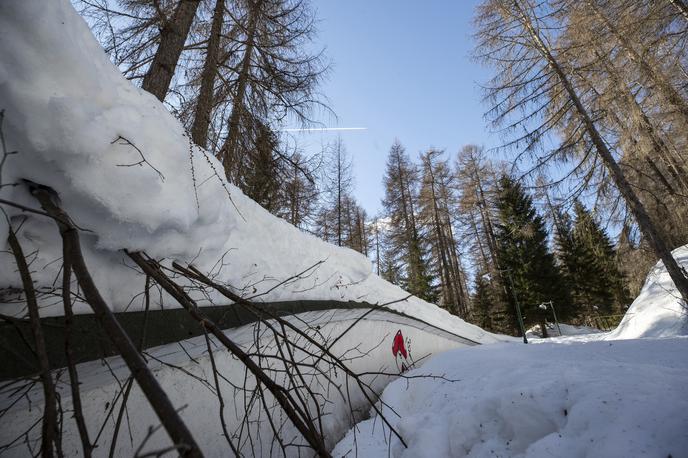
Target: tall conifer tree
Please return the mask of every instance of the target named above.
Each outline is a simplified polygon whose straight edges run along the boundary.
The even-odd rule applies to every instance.
[[[403,287],[413,294],[428,301],[434,301],[435,297],[432,290],[426,254],[427,248],[421,235],[421,230],[416,214],[419,182],[417,169],[408,156],[404,148],[399,142],[395,141],[390,150],[387,162],[386,172],[383,181],[385,188],[385,197],[382,202],[385,214],[390,223],[388,232],[390,249],[396,251],[400,256],[396,257],[404,264],[395,268],[389,265],[388,272],[403,270],[404,274],[401,283]]]
[[[588,307],[597,307],[596,311],[602,314],[608,314],[623,310],[629,299],[622,275],[619,269],[614,248],[609,238],[593,215],[584,207],[582,203],[577,201],[574,206],[576,218],[573,234],[575,241],[581,254],[582,270],[586,277],[584,283],[580,285],[581,289],[587,290],[589,299]]]
[[[540,324],[543,334],[546,335],[545,322],[551,311],[539,309],[539,305],[545,302],[552,301],[557,305],[568,303],[564,282],[547,244],[548,237],[543,218],[537,214],[531,199],[525,192],[519,183],[505,175],[499,179],[497,202],[499,221],[497,225],[498,261],[505,277],[510,279],[505,283],[510,294],[505,294],[505,302],[509,304],[509,311],[515,310],[517,299],[527,325]],[[515,312],[512,317],[514,330],[518,330]]]

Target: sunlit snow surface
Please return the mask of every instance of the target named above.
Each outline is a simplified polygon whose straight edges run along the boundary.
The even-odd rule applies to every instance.
[[[288,321],[301,330],[310,328],[309,334],[318,341],[327,342],[332,353],[343,358],[348,368],[358,373],[369,373],[361,378],[378,394],[393,377],[389,374],[398,374],[400,361],[391,351],[395,333],[402,329],[408,357],[404,362],[419,365],[432,355],[467,344],[411,319],[381,311],[373,312],[351,329],[366,309],[310,312],[288,317]],[[182,417],[207,457],[229,457],[228,445],[222,433],[217,395],[211,382],[212,367],[204,336],[146,350],[149,367],[175,406],[182,409]],[[218,381],[226,401],[224,416],[230,433],[243,456],[284,456],[273,438],[273,433],[264,411],[251,395],[254,383],[252,378],[245,379],[245,366],[231,355],[216,346],[213,352],[216,366],[222,376]],[[108,406],[116,406],[121,385],[130,373],[119,356],[102,360],[79,364],[81,400],[91,436],[95,437],[102,423],[106,425],[95,456],[105,456],[112,440],[113,418],[108,419]],[[356,421],[364,418],[370,405],[357,385],[340,370],[329,370],[323,361],[319,366],[330,375],[326,379],[321,373],[317,382],[312,378],[312,372],[302,367],[301,372],[311,389],[322,396],[322,426],[327,446],[333,447]],[[34,427],[28,435],[29,441],[23,441],[23,433],[41,418],[42,389],[39,383],[24,393],[24,379],[0,386],[0,409],[9,409],[0,419],[0,446],[20,438],[4,453],[13,457],[31,456],[27,443],[33,447],[39,442],[41,429]],[[146,440],[147,430],[160,423],[136,383],[127,404],[126,432],[117,443],[115,456],[134,456],[137,447],[145,441],[144,453],[170,446],[169,437],[161,430]],[[279,354],[272,333],[264,326],[249,325],[225,331],[229,338],[249,352],[262,355],[261,368],[280,367],[271,363]],[[66,456],[80,456],[82,446],[72,416],[66,416],[62,429],[62,446]],[[271,397],[267,396],[266,404],[275,419],[279,419],[281,438],[303,445],[304,441],[293,425],[285,418]],[[55,371],[60,402],[65,411],[71,411],[72,398],[66,371]],[[315,349],[292,332],[289,339],[300,348]],[[270,372],[277,382],[287,386],[288,382],[283,372]],[[295,355],[296,361],[313,362],[297,348]],[[304,456],[303,451],[293,447],[287,449],[288,456]],[[250,422],[249,428],[243,422],[246,414]]]
[[[357,425],[335,448],[335,456],[452,457],[662,457],[688,457],[688,341],[685,313],[680,304],[677,293],[662,264],[658,263],[649,274],[642,290],[617,329],[607,333],[579,334],[579,329],[565,325],[561,331],[575,335],[544,339],[531,339],[529,345],[506,343],[449,351],[436,356],[421,368],[408,374],[412,377],[425,374],[440,375],[447,379],[412,378],[393,381],[384,391],[385,411],[408,445],[404,447],[375,416]],[[688,247],[674,250],[674,256],[684,265],[688,264]]]
[[[679,295],[661,260],[652,268],[640,293],[628,310],[624,318],[618,327],[604,338],[609,339],[625,339],[643,337],[662,337],[680,335],[688,335],[688,308],[682,307]],[[673,251],[673,255],[684,269],[688,271],[688,246],[684,246]]]
[[[441,375],[456,381],[425,379],[395,380],[384,390],[383,399],[388,406],[385,411],[409,446],[404,447],[376,417],[358,424],[335,449],[335,456],[377,457],[390,455],[394,457],[620,457],[683,457],[688,455],[688,337],[657,340],[597,341],[567,345],[547,343],[532,345],[506,343],[449,351],[435,357],[420,369],[412,372],[408,376],[427,374]]]

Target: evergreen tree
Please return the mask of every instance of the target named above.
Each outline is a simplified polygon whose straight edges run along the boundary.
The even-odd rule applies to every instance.
[[[416,212],[419,186],[418,171],[407,155],[404,148],[399,142],[395,141],[390,150],[387,162],[386,171],[383,181],[385,188],[385,197],[382,202],[385,214],[389,220],[388,241],[390,250],[396,253],[395,260],[402,264],[386,269],[390,272],[403,271],[403,275],[399,284],[411,293],[425,300],[432,301],[436,298],[432,291],[431,282],[426,256],[427,249],[421,234],[421,228],[417,221]]]
[[[623,310],[629,300],[623,277],[618,266],[615,250],[609,238],[591,213],[585,208],[581,202],[577,201],[574,206],[574,210],[576,218],[573,235],[579,254],[580,276],[581,278],[577,288],[583,292],[582,296],[587,300],[587,313],[592,314],[594,310],[601,314],[608,314]]]
[[[505,175],[499,179],[497,202],[498,215],[497,234],[497,257],[504,276],[510,277],[506,284],[504,301],[509,305],[508,309],[512,316],[512,328],[517,331],[518,325],[515,309],[514,295],[516,297],[527,325],[540,324],[544,336],[546,336],[545,321],[551,312],[538,307],[541,303],[551,301],[558,305],[568,303],[564,282],[547,245],[548,236],[543,219],[536,211],[530,198],[518,182]]]
[[[554,247],[555,255],[560,271],[569,294],[570,301],[567,307],[557,306],[559,319],[567,321],[576,321],[583,313],[583,301],[581,301],[585,288],[585,280],[583,276],[585,269],[583,263],[581,249],[574,237],[572,220],[569,214],[558,209],[553,209],[554,229]]]
[[[245,194],[270,212],[276,213],[278,209],[278,195],[283,183],[281,173],[288,165],[281,161],[276,153],[279,143],[275,133],[265,125],[257,123],[257,135],[253,155],[247,158],[248,166],[240,184]]]
[[[470,316],[471,322],[486,330],[493,331],[497,330],[493,324],[495,300],[494,290],[485,273],[480,271],[476,274],[475,285],[475,290],[471,298],[471,311]]]
[[[453,187],[453,177],[447,162],[441,158],[442,151],[431,149],[426,153],[421,155],[422,167],[422,183],[419,195],[419,220],[423,226],[432,255],[429,265],[433,274],[433,279],[437,282],[440,304],[451,312],[462,317],[466,317],[468,309],[468,299],[464,282],[465,278],[458,252],[450,210],[456,199]]]

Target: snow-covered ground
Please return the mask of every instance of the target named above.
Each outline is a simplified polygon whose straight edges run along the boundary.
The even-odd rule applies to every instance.
[[[385,411],[407,443],[407,449],[375,417],[358,424],[335,449],[335,456],[381,457],[577,457],[688,457],[688,338],[680,337],[660,340],[601,341],[566,345],[545,343],[538,345],[507,343],[450,351],[437,356],[421,368],[408,374],[414,376],[425,374],[444,375],[448,380],[421,378],[396,380],[386,388],[382,398],[387,405]]]
[[[562,325],[562,337],[530,340],[531,346],[511,342],[449,351],[436,356],[422,367],[391,383],[382,395],[386,417],[394,419],[393,425],[406,441],[407,448],[374,416],[353,428],[335,449],[335,456],[454,457],[641,457],[688,457],[688,336],[685,311],[662,263],[658,263],[648,275],[645,285],[616,330],[584,334],[585,328]],[[688,247],[681,247],[672,253],[684,266],[688,266]],[[444,378],[422,378],[425,374]]]
[[[131,300],[143,290],[143,277],[132,269],[121,249],[146,250],[152,257],[191,262],[247,295],[261,294],[260,300],[329,299],[382,303],[404,299],[408,294],[374,275],[369,262],[360,254],[324,243],[269,214],[221,177],[221,164],[191,143],[180,124],[153,96],[131,85],[118,72],[67,0],[5,0],[0,3],[0,110],[5,110],[4,128],[8,149],[19,152],[7,158],[0,183],[1,198],[37,209],[24,184],[27,180],[54,188],[63,206],[81,228],[86,260],[103,295],[114,310],[140,306]],[[387,387],[383,396],[388,414],[410,447],[404,448],[374,417],[361,423],[335,448],[338,454],[357,453],[366,456],[478,456],[688,456],[688,337],[674,337],[686,333],[685,315],[660,264],[654,271],[619,327],[610,333],[571,337],[533,345],[506,343],[444,352],[407,376],[434,374],[445,378],[401,378]],[[55,224],[46,218],[3,206],[32,260],[32,272],[38,287],[50,287],[59,276],[61,247]],[[210,444],[221,444],[216,415],[207,415],[216,405],[212,392],[198,389],[168,366],[155,371],[177,405],[188,402],[191,427]],[[486,344],[499,339],[415,297],[389,305],[444,329]],[[117,383],[95,381],[88,393],[88,411],[97,417]],[[11,256],[0,245],[0,288],[21,286]],[[367,323],[345,343],[348,347],[367,336],[374,346],[389,338],[389,330]],[[412,329],[417,350],[432,353],[453,347],[438,337],[428,338]],[[194,362],[175,351],[177,365],[207,376],[208,358],[201,353]],[[362,361],[362,369],[377,370],[390,352],[386,344],[370,352],[381,356]],[[132,416],[146,425],[154,421],[145,403],[136,401]],[[2,433],[34,417],[17,409],[13,422],[3,419]],[[52,299],[41,302],[43,316],[62,313]],[[346,417],[331,415],[331,431],[341,431]],[[21,313],[16,304],[0,304],[3,314]],[[7,220],[0,217],[0,244],[7,239]],[[222,353],[217,362],[231,372],[232,358]],[[688,259],[688,247],[675,253],[685,263]],[[347,323],[329,319],[331,327],[345,329]],[[282,281],[303,270],[304,274],[272,289]],[[88,312],[86,304],[76,304],[77,313]],[[640,337],[666,337],[662,339],[620,340]],[[164,307],[175,307],[175,302],[166,297]],[[201,306],[209,302],[199,295]],[[167,347],[156,350],[169,355]]]
[[[688,310],[683,306],[679,295],[662,262],[660,260],[650,271],[638,296],[630,306],[617,328],[609,332],[603,332],[582,326],[573,326],[561,324],[562,333],[564,337],[559,338],[554,327],[547,329],[555,332],[551,334],[553,338],[538,341],[539,329],[534,327],[528,337],[533,339],[533,343],[546,342],[564,342],[569,343],[577,341],[585,342],[593,340],[613,340],[643,338],[655,338],[681,336],[688,335]],[[684,268],[688,269],[688,245],[676,249],[671,253]]]
[[[555,337],[570,336],[602,333],[602,331],[598,329],[585,326],[579,326],[561,323],[558,326],[553,323],[548,322],[547,327],[548,337]],[[540,325],[536,325],[525,332],[528,339],[537,339],[541,338],[541,332]]]

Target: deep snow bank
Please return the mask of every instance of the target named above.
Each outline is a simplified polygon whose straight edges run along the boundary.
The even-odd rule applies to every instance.
[[[221,164],[192,144],[181,125],[153,96],[131,85],[118,72],[67,0],[7,0],[0,3],[0,109],[5,109],[5,135],[9,149],[19,153],[8,158],[1,178],[3,183],[21,183],[0,188],[0,197],[31,207],[38,207],[20,181],[28,180],[52,187],[59,193],[63,206],[78,225],[93,232],[83,232],[84,251],[95,280],[111,307],[119,311],[140,305],[131,299],[142,289],[142,279],[129,266],[119,249],[144,250],[153,257],[190,261],[247,294],[265,291],[287,278],[323,260],[317,268],[261,297],[263,301],[303,299],[355,300],[382,303],[403,299],[408,294],[374,275],[367,258],[351,250],[335,247],[304,233],[274,217],[221,178]],[[59,274],[61,250],[55,225],[47,219],[3,206],[16,225],[26,217],[19,236],[26,252],[36,254],[33,263],[34,277],[40,287],[49,287]],[[391,307],[481,342],[494,340],[491,336],[436,307],[412,297]],[[0,253],[0,288],[20,285],[10,254]],[[61,314],[61,305],[43,303],[42,315]],[[0,242],[4,247],[7,233],[6,219],[0,217]],[[20,313],[18,307],[4,304],[3,313]],[[85,304],[76,305],[77,314],[89,311]],[[177,306],[169,299],[163,306]]]
[[[537,345],[502,344],[454,350],[440,354],[408,376],[424,374],[444,375],[453,381],[423,378],[393,381],[384,391],[382,399],[387,405],[385,411],[410,447],[404,448],[375,417],[358,424],[335,448],[335,456],[377,457],[382,456],[405,457],[575,457],[688,456],[688,357],[688,338],[579,343],[568,345],[544,343]]]
[[[640,293],[631,305],[618,327],[610,333],[604,337],[610,340],[649,337],[668,337],[688,334],[688,322],[686,311],[682,306],[682,300],[662,262],[660,260],[651,270]],[[688,245],[676,249],[672,253],[681,266],[688,269]]]

